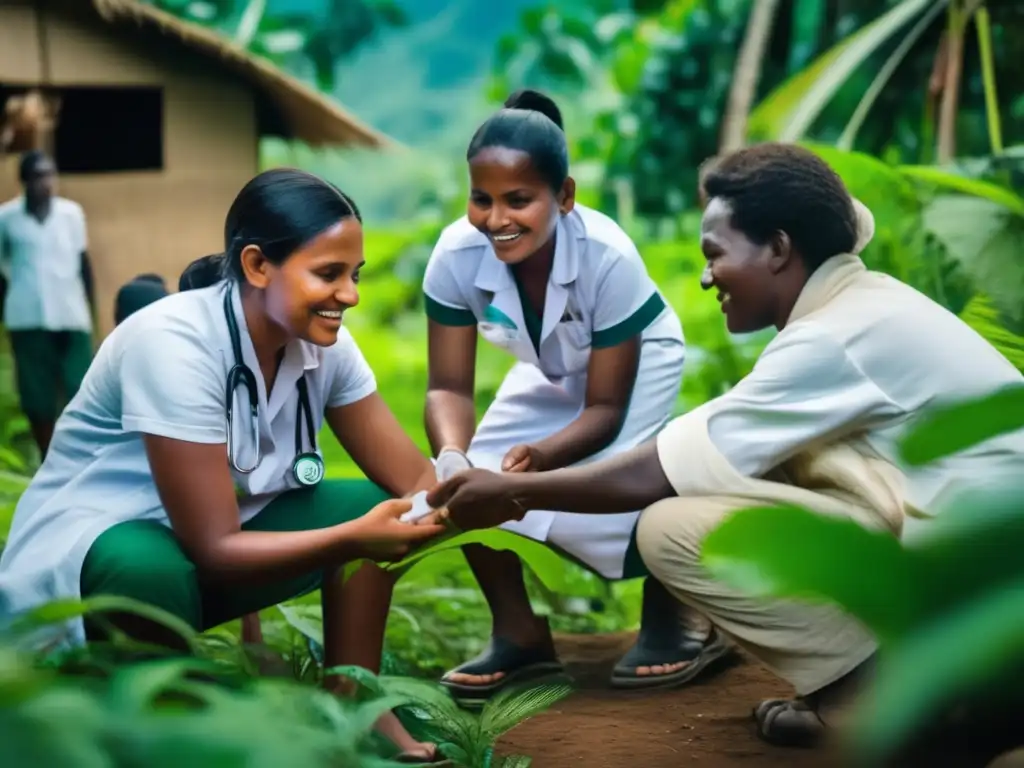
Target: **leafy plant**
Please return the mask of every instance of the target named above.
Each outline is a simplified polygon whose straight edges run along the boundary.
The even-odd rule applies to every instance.
[[[1024,622],[1020,608],[1024,586],[1019,554],[1024,544],[1024,507],[1019,500],[1019,483],[984,495],[973,494],[929,522],[929,530],[915,541],[902,544],[886,533],[866,530],[852,522],[788,506],[739,511],[708,536],[703,547],[703,562],[718,577],[747,593],[838,604],[861,621],[878,636],[882,649],[878,678],[859,704],[850,743],[866,765],[881,765],[934,718],[973,693],[998,690],[1024,666]],[[1024,387],[1013,387],[983,399],[944,408],[921,420],[904,438],[902,455],[910,465],[937,460],[1024,425]],[[794,542],[799,542],[799,556],[794,556]]]
[[[505,733],[527,719],[545,711],[571,692],[571,687],[564,683],[522,684],[508,687],[486,702],[478,714],[471,713],[460,707],[441,686],[430,682],[403,677],[377,676],[359,667],[346,666],[329,669],[328,673],[341,675],[360,684],[365,699],[400,702],[406,707],[403,720],[415,737],[438,744],[446,756],[463,768],[527,768],[531,760],[522,754],[495,758],[494,743]]]
[[[871,54],[915,19],[924,18],[930,23],[949,0],[903,0],[887,12],[869,24],[859,29],[823,54],[811,65],[786,81],[763,100],[750,116],[750,125],[752,133],[783,141],[797,141],[804,138],[816,118],[820,115],[839,89]]]
[[[114,647],[93,646],[69,652],[48,651],[42,658],[26,649],[26,640],[38,638],[45,626],[61,626],[68,618],[89,615],[93,620],[110,611],[128,612],[160,623],[198,643],[196,635],[162,612],[121,598],[99,598],[78,603],[66,602],[43,607],[8,627],[0,644],[0,732],[3,736],[5,765],[17,768],[56,764],[73,768],[198,765],[277,766],[293,763],[309,766],[357,765],[378,768],[397,765],[387,758],[370,731],[390,701],[350,702],[287,679],[256,679],[237,666],[201,658],[159,658],[167,652],[115,640]],[[146,661],[127,660],[132,653],[150,656]]]

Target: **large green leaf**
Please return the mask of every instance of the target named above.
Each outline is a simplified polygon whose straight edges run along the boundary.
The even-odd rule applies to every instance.
[[[986,197],[962,195],[939,195],[926,206],[923,218],[925,228],[939,240],[951,257],[958,261],[980,291],[989,296],[1010,324],[1010,328],[1018,332],[1024,331],[1024,259],[1020,258],[1024,250],[1024,217],[1002,203]],[[975,186],[982,182],[970,182]]]
[[[904,549],[918,587],[918,612],[923,620],[980,598],[997,586],[1012,582],[1021,577],[1020,552],[1024,550],[1024,506],[1021,502],[1021,487],[1024,482],[1020,477],[999,483],[991,479],[982,490],[962,490],[958,498],[916,531],[914,537],[904,543]]]
[[[176,634],[194,651],[198,651],[197,633],[190,625],[179,617],[161,608],[127,597],[112,595],[96,595],[82,600],[68,599],[49,602],[19,615],[11,623],[8,629],[12,635],[33,637],[38,630],[51,626],[55,626],[77,618],[98,617],[111,613],[123,613],[130,614],[163,626]]]
[[[875,102],[887,85],[909,52],[928,29],[936,20],[948,4],[948,0],[940,0],[922,14],[915,25],[903,38],[878,71],[872,82],[861,98],[853,114],[836,143],[837,147],[844,150],[852,150],[858,132],[864,123]]]
[[[542,543],[502,529],[493,528],[461,532],[455,531],[428,545],[417,549],[403,560],[383,566],[389,571],[401,576],[425,558],[438,553],[458,549],[468,544],[480,544],[492,549],[510,551],[516,554],[550,591],[559,592],[566,590],[565,563],[560,556]],[[347,564],[345,571],[346,579],[362,565],[362,560]]]
[[[913,578],[910,562],[896,537],[888,533],[870,531],[848,519],[826,516],[792,506],[748,508],[735,513],[707,536],[702,549],[702,562],[717,577],[750,596],[792,598],[808,601],[836,603],[856,616],[882,639],[898,638],[913,626],[921,600],[918,581]]]
[[[889,648],[880,665],[878,676],[859,703],[852,741],[865,765],[879,765],[941,706],[949,704],[952,697],[983,685],[1000,686],[1000,675],[1024,661],[1024,579],[981,596],[919,628],[902,642]]]
[[[951,455],[1003,434],[1024,428],[1024,386],[1011,386],[986,397],[935,409],[923,416],[900,441],[900,449],[903,460],[911,466],[920,466]]]
[[[939,188],[985,199],[1002,206],[1019,216],[1024,216],[1024,199],[1012,191],[993,183],[952,172],[933,166],[903,165],[898,167],[899,172],[906,176]]]
[[[839,89],[869,56],[912,21],[918,18],[937,2],[944,4],[948,0],[905,0],[871,23],[854,33],[820,56],[814,63],[789,79],[769,94],[751,113],[750,123],[751,134],[762,138],[793,142],[802,138]]]

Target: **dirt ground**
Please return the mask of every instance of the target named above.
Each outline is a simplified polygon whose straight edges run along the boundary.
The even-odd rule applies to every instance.
[[[633,641],[630,632],[610,635],[562,636],[555,638],[558,648],[578,691],[548,711],[520,725],[501,740],[498,749],[501,754],[525,754],[533,757],[533,768],[680,768],[809,768],[838,766],[836,758],[818,752],[774,748],[758,740],[749,712],[763,698],[791,695],[791,690],[750,659],[741,656],[706,671],[695,683],[677,690],[639,693],[610,690],[607,683],[611,667]]]

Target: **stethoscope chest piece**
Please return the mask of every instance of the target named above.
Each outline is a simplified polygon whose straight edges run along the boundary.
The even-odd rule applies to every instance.
[[[231,302],[231,289],[225,292],[224,310],[235,360],[227,379],[226,417],[227,421],[227,450],[229,463],[233,469],[242,474],[249,474],[256,470],[260,463],[260,440],[257,380],[254,373],[243,362],[240,333]],[[295,420],[295,457],[292,464],[292,473],[295,480],[301,487],[312,487],[318,485],[325,476],[325,468],[323,460],[316,449],[316,427],[313,417],[306,379],[304,374],[296,382],[298,399]],[[239,385],[246,389],[250,414],[251,436],[255,452],[255,460],[251,466],[243,467],[238,464],[233,443],[233,405],[235,390]],[[305,427],[312,451],[303,451],[303,427]]]
[[[305,487],[313,487],[320,483],[325,474],[325,468],[323,460],[318,453],[306,452],[300,454],[295,458],[292,470],[296,482]]]

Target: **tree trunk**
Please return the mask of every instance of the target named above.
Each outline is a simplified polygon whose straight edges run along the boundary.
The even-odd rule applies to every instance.
[[[722,127],[719,149],[720,154],[731,152],[745,145],[748,116],[755,97],[762,70],[763,59],[769,43],[780,0],[755,0],[742,45],[737,60]]]
[[[954,159],[956,152],[956,125],[963,60],[965,24],[961,18],[963,11],[961,1],[951,0],[949,11],[950,21],[946,39],[945,74],[942,90],[937,137],[936,159],[939,164],[948,164]]]

